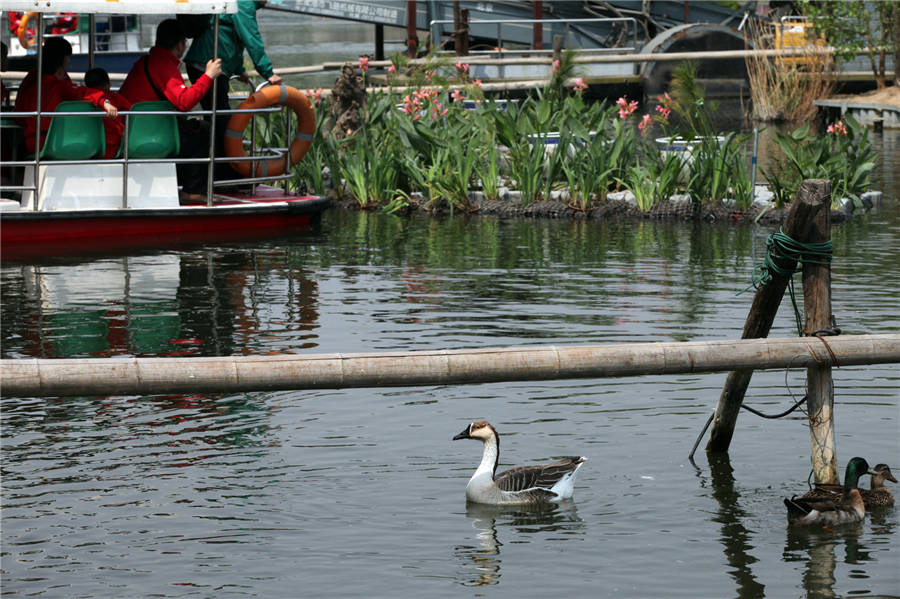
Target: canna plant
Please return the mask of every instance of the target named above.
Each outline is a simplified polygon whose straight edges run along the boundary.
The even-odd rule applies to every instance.
[[[617,178],[617,181],[634,195],[638,209],[644,212],[648,212],[657,202],[659,198],[657,194],[658,188],[657,183],[654,179],[650,170],[647,166],[640,164],[633,164],[625,170],[625,177]]]
[[[433,181],[438,193],[449,205],[452,211],[456,209],[466,210],[469,206],[469,191],[475,172],[475,168],[478,158],[478,147],[479,139],[473,136],[459,148],[452,150],[448,148],[442,148],[437,151],[442,155],[440,161],[443,167],[441,176]]]
[[[868,136],[868,131],[850,116],[830,126],[825,136],[817,136],[810,131],[810,125],[806,124],[788,134],[776,132],[776,142],[784,157],[769,170],[762,169],[767,179],[775,184],[784,199],[794,196],[802,180],[810,178],[828,178],[832,184],[832,202],[837,205],[846,196],[859,206],[861,194],[871,187],[876,155]]]
[[[475,163],[475,172],[481,184],[482,192],[486,200],[492,201],[498,199],[501,179],[500,174],[500,157],[495,134],[489,133],[486,137],[482,138],[485,142],[477,149],[480,153]]]
[[[633,114],[640,104],[622,97],[614,104],[584,102],[582,83],[569,92],[563,85],[565,77],[521,102],[487,101],[475,83],[468,83],[466,66],[447,67],[456,83],[451,93],[435,84],[438,72],[430,74],[432,85],[404,95],[396,87],[368,95],[365,125],[352,137],[337,143],[320,121],[309,157],[294,168],[299,183],[320,194],[329,185],[320,165],[329,165],[335,186],[346,185],[347,192],[363,207],[380,207],[393,212],[407,208],[415,191],[426,195],[425,209],[468,210],[470,189],[479,183],[487,200],[497,199],[504,176],[519,191],[523,205],[549,197],[557,188],[568,187],[571,206],[587,211],[595,201],[603,201],[610,190],[625,187],[633,192],[642,211],[684,188],[695,202],[719,202],[732,197],[740,210],[749,206],[752,200],[748,170],[742,149],[745,136],[733,133],[714,135],[702,93],[690,67],[681,68],[673,79],[672,95],[659,96],[658,115],[645,115],[636,129]],[[865,129],[849,118],[822,136],[813,136],[807,126],[777,139],[785,158],[772,173],[763,171],[773,186],[778,204],[788,201],[802,177],[829,177],[836,195],[857,199],[871,184],[875,156]],[[696,145],[689,168],[677,154],[663,156],[654,144],[644,141],[652,121],[661,122],[665,131],[670,125]],[[284,130],[273,119],[271,126],[260,126],[261,133],[285,145]],[[551,133],[561,138],[551,152],[541,138]],[[463,109],[466,97],[478,100],[474,110]]]
[[[719,202],[730,196],[733,178],[747,179],[742,147],[745,136],[739,136],[735,131],[721,136],[707,136],[701,137],[692,153],[692,161],[689,168],[690,175],[686,187],[694,202]]]

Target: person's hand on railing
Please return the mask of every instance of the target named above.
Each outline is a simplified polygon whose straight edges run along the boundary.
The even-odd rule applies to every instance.
[[[222,74],[222,62],[221,57],[213,60],[209,60],[206,65],[205,73],[210,79],[214,79]]]
[[[117,108],[108,100],[104,100],[103,106],[103,110],[105,111],[107,117],[113,119],[117,117],[118,113]]]
[[[268,78],[268,82],[272,85],[281,85],[283,80],[282,79],[279,75],[275,74],[272,75],[272,76]]]

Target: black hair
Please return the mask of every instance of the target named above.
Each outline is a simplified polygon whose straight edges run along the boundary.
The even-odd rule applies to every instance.
[[[105,69],[97,67],[87,71],[84,76],[84,83],[86,87],[97,89],[104,87],[110,83],[109,75]]]
[[[61,37],[51,37],[44,42],[42,50],[42,74],[46,75],[55,73],[64,64],[65,58],[72,55],[72,46],[67,40]]]
[[[159,24],[157,28],[155,45],[171,50],[173,50],[178,43],[186,39],[186,34],[182,25],[177,19],[166,19]]]

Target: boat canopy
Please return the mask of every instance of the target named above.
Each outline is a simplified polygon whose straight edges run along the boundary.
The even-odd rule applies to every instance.
[[[80,13],[111,14],[189,14],[207,13],[216,14],[237,12],[237,0],[84,0],[74,3],[70,0],[3,0],[3,9],[24,12],[56,13],[63,12],[71,12],[74,8]]]

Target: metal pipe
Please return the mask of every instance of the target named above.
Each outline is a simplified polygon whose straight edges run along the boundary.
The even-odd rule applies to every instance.
[[[291,130],[291,124],[292,110],[285,110],[285,141],[292,139]],[[288,174],[291,173],[291,164],[290,166],[291,153],[289,149],[284,155],[284,174]],[[288,190],[288,179],[284,179],[284,187],[286,193]],[[255,192],[255,183],[253,188]]]
[[[88,61],[88,65],[89,69],[93,69],[95,65],[94,59],[95,61],[96,39],[96,15],[93,13],[89,13],[89,20],[88,47],[89,52]]]
[[[43,50],[43,13],[37,12],[36,44],[38,48],[37,53],[37,62],[35,70],[37,81],[36,91],[37,95],[36,104],[36,121],[35,142],[34,185],[33,210],[37,212],[39,208],[40,192],[40,167],[41,135],[42,121],[41,121],[43,65],[42,66]]]
[[[4,397],[41,397],[83,395],[142,395],[205,392],[237,392],[296,389],[398,387],[424,385],[475,384],[494,382],[640,376],[651,374],[678,374],[728,371],[737,368],[774,369],[832,365],[836,360],[841,366],[900,363],[900,333],[871,335],[848,335],[829,338],[830,353],[821,340],[809,337],[623,344],[584,346],[543,346],[350,354],[324,354],[182,358],[161,358],[14,359],[0,360],[0,386]]]
[[[212,206],[214,167],[216,118],[217,98],[217,87],[219,76],[213,79],[211,91],[212,97],[212,107],[210,124],[209,151],[209,160],[207,176],[207,206]],[[213,60],[218,59],[218,53],[219,13],[214,14],[213,43]]]
[[[122,162],[123,168],[123,191],[122,208],[127,210],[128,204],[127,200],[128,192],[128,167],[129,145],[129,121],[130,115],[126,114],[125,119],[124,136],[121,142],[125,146],[120,146],[124,149]]]
[[[755,192],[757,169],[758,147],[758,137],[759,129],[754,127],[753,134],[753,140],[751,164],[751,204],[755,199]]]

